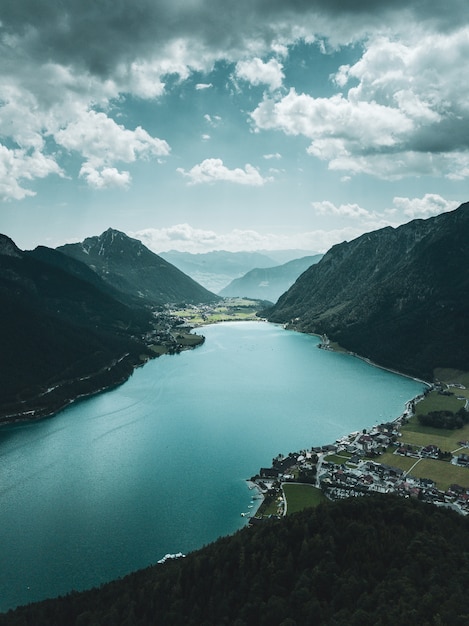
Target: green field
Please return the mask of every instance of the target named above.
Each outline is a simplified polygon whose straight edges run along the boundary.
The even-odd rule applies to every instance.
[[[440,394],[436,391],[431,392],[422,400],[415,405],[415,414],[426,414],[432,411],[448,410],[454,412],[455,412],[465,405],[465,400],[458,400],[456,396],[462,395],[464,390],[451,389],[454,395],[448,396]]]
[[[283,483],[283,489],[287,503],[287,514],[291,514],[302,510],[306,508],[314,507],[326,499],[321,490],[311,485],[295,483]]]
[[[324,456],[324,461],[327,462],[334,463],[338,465],[343,465],[349,461],[352,455],[350,453],[344,452],[339,453],[341,454],[331,454],[325,457]]]
[[[198,307],[194,306],[172,311],[172,315],[183,319],[193,326],[197,326],[226,321],[236,321],[259,320],[256,314],[263,306],[262,301],[240,298],[229,298],[222,301],[217,305],[211,307],[205,306]]]
[[[469,440],[469,424],[460,429],[448,430],[422,426],[414,415],[409,423],[401,428],[402,436],[399,443],[407,443],[413,445],[424,446],[432,444],[437,446],[443,451],[451,452],[460,448],[459,441],[464,441]]]
[[[448,462],[441,461],[430,459],[423,459],[411,470],[410,475],[419,478],[428,478],[435,481],[437,488],[445,492],[451,484],[457,484],[465,487],[469,487],[469,469],[464,467],[455,466]]]

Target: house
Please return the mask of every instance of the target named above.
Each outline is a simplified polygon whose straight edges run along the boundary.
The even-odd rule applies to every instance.
[[[440,450],[436,445],[431,444],[426,446],[421,449],[421,455],[426,457],[430,457],[437,458],[439,454]]]

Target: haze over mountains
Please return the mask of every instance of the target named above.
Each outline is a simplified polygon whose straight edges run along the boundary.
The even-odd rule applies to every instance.
[[[270,321],[290,324],[299,330],[326,335],[346,348],[385,366],[432,380],[435,368],[448,367],[469,370],[469,202],[455,210],[426,220],[414,220],[395,229],[389,227],[366,234],[350,242],[345,242],[330,249],[319,263],[309,268],[267,314]]]
[[[251,252],[247,251],[231,252],[223,250],[219,250],[206,253],[191,253],[172,250],[167,252],[163,252],[159,255],[173,264],[209,290],[218,293],[233,280],[241,277],[255,268],[269,268],[312,254],[303,250],[271,250],[264,252]]]
[[[219,295],[225,297],[244,297],[270,301],[274,303],[295,281],[307,268],[321,259],[323,255],[315,255],[292,260],[284,264],[273,267],[252,269],[240,278],[235,279],[223,289],[219,291]]]

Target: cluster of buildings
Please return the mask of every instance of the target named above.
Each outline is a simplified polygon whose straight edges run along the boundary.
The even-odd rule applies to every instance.
[[[469,467],[469,454],[463,453],[457,454],[443,453],[436,445],[412,446],[400,442],[399,421],[374,427],[371,431],[355,432],[331,445],[315,447],[310,450],[276,457],[270,468],[261,468],[258,476],[254,478],[260,491],[271,496],[278,496],[281,492],[281,484],[288,481],[308,482],[321,489],[326,496],[331,499],[362,496],[372,493],[391,493],[406,497],[412,497],[438,505],[452,508],[464,515],[469,514],[469,488],[454,484],[446,491],[439,490],[432,479],[411,477],[408,472],[393,466],[378,462],[379,455],[390,447],[394,447],[394,454],[414,458],[416,463],[423,459],[443,459],[456,465]],[[469,448],[469,442],[460,441],[461,449]]]

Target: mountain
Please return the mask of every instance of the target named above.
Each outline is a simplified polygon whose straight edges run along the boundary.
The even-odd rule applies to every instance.
[[[42,247],[30,252],[23,252],[6,236],[0,235],[0,341],[3,356],[0,360],[0,419],[6,420],[21,416],[34,417],[51,414],[78,396],[95,392],[123,381],[131,374],[133,368],[151,355],[142,338],[145,334],[153,329],[154,317],[149,310],[134,305],[131,298],[114,290],[86,266],[54,250]]]
[[[271,519],[257,526],[240,530],[182,558],[171,559],[92,590],[27,605],[0,615],[0,626],[48,625],[179,626],[252,626],[286,626],[320,624],[337,626],[460,625],[469,624],[467,590],[469,583],[469,521],[455,511],[385,494],[331,502],[279,519]]]
[[[271,322],[292,323],[299,330],[326,335],[346,348],[385,366],[431,380],[436,367],[451,367],[469,371],[469,202],[455,210],[426,220],[414,220],[395,229],[388,227],[364,235],[350,242],[345,242],[330,249],[318,264],[311,266],[266,314]]]
[[[131,238],[119,231],[110,228],[99,236],[87,238],[82,243],[68,244],[56,248],[61,252],[87,265],[107,283],[138,301],[153,305],[159,305],[169,303],[204,303],[216,301],[218,297],[203,287],[163,258],[153,253],[138,240]]]
[[[292,260],[282,265],[268,268],[255,268],[240,278],[235,279],[223,289],[219,293],[220,296],[227,297],[239,296],[275,302],[295,281],[307,268],[321,259],[322,255],[315,255]]]
[[[174,251],[163,252],[160,256],[176,266],[182,271],[207,288],[217,293],[232,280],[243,275],[250,270],[256,267],[270,267],[278,264],[275,260],[265,254],[257,252],[240,252],[216,251],[196,254]]]

